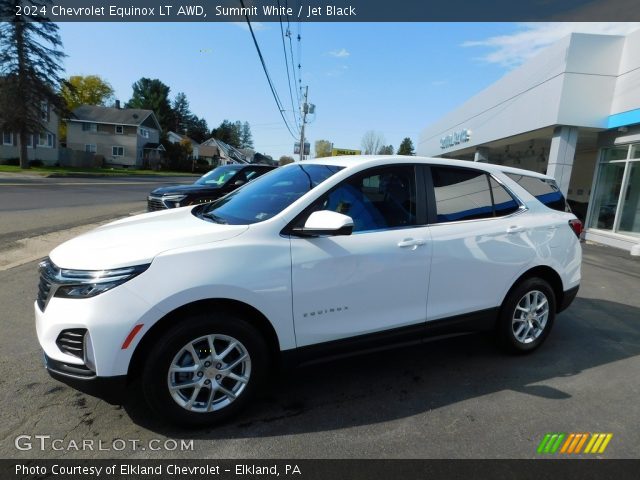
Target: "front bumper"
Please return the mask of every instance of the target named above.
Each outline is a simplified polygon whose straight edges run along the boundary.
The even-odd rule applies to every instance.
[[[79,372],[67,370],[71,368],[83,370],[88,368],[98,377],[108,377],[127,375],[130,361],[137,344],[148,330],[162,315],[127,288],[125,284],[92,298],[81,299],[51,298],[44,311],[34,302],[37,335],[40,345],[50,362],[58,362],[69,367],[53,369],[61,373],[70,373],[78,377]],[[86,330],[83,350],[72,355],[58,342],[61,332],[72,330],[79,331]],[[130,343],[124,348],[124,342],[135,327],[143,324]],[[90,375],[79,374],[82,378]]]
[[[45,367],[51,377],[77,390],[87,394],[104,400],[112,404],[120,404],[124,402],[127,385],[127,376],[123,375],[108,377],[98,377],[92,370],[85,366],[81,366],[58,361],[50,358],[44,353],[44,359]]]

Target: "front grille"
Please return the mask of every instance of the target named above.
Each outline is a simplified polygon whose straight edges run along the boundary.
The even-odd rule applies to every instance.
[[[149,196],[148,199],[148,211],[155,211],[167,209],[167,207],[161,199],[161,198],[157,197],[153,197]]]
[[[84,359],[84,337],[87,332],[87,329],[75,328],[77,329],[64,329],[59,335],[56,340],[56,344],[62,352],[79,358]]]

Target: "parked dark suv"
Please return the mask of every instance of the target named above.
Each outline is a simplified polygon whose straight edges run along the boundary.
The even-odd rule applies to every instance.
[[[250,181],[277,167],[268,165],[250,164],[235,164],[217,167],[200,178],[193,184],[162,187],[153,190],[148,197],[148,211],[153,211],[209,202],[221,197]]]

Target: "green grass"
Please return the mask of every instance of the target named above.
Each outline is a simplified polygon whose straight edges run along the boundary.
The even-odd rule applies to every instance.
[[[111,176],[133,176],[148,175],[171,176],[201,176],[202,172],[194,174],[185,172],[168,171],[164,170],[158,171],[133,169],[113,168],[88,168],[66,167],[32,167],[28,169],[22,169],[18,166],[4,165],[0,165],[0,173],[14,173],[31,174],[45,176],[53,174],[58,174],[62,175],[69,174],[83,174]]]

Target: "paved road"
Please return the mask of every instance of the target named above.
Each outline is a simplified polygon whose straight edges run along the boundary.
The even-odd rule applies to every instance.
[[[532,356],[510,357],[498,352],[487,337],[468,336],[306,368],[279,379],[268,393],[238,419],[214,430],[182,431],[165,427],[149,417],[144,407],[135,402],[121,408],[81,394],[50,379],[42,368],[33,322],[32,304],[37,279],[34,262],[0,273],[0,406],[0,457],[23,458],[44,457],[241,458],[534,458],[538,443],[546,432],[613,432],[613,439],[603,457],[637,457],[640,444],[640,383],[640,262],[603,247],[585,246],[582,289],[571,309],[561,314],[547,343]],[[111,447],[113,440],[194,439],[193,452],[134,450],[129,446],[122,451],[57,452],[49,446],[43,451],[17,451],[13,440],[19,435],[46,435],[82,444],[83,438],[103,442],[103,447]]]
[[[3,175],[0,179],[0,248],[10,248],[13,242],[20,239],[126,215],[146,209],[146,196],[152,189],[162,185],[193,182],[195,177],[131,177],[65,178],[52,178]]]

